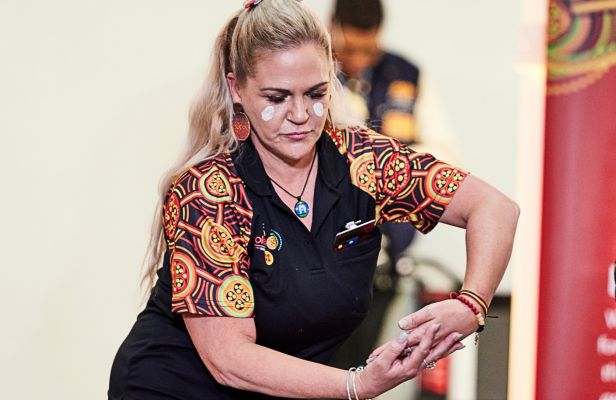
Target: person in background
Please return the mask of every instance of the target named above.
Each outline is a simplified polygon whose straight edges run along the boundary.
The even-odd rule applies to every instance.
[[[396,139],[403,143],[412,145],[418,142],[415,115],[415,105],[418,92],[419,70],[416,65],[402,57],[382,49],[380,43],[380,37],[384,14],[383,7],[380,0],[337,0],[331,20],[331,31],[334,54],[341,70],[339,77],[344,86],[349,90],[355,116],[368,121],[371,128]]]
[[[412,147],[418,151],[434,152],[447,156],[450,161],[456,158],[450,144],[451,138],[438,123],[431,125],[438,127],[427,134],[421,128],[428,118],[418,121],[417,111],[427,105],[424,99],[419,99],[420,70],[417,65],[403,57],[383,49],[380,40],[384,18],[384,10],[381,0],[336,0],[330,23],[333,51],[340,70],[338,77],[344,86],[353,116],[366,122],[373,129]],[[368,350],[376,344],[388,309],[395,297],[399,274],[397,265],[403,269],[407,263],[398,263],[406,254],[414,239],[416,230],[409,223],[386,223],[380,226],[386,238],[384,242],[385,256],[379,265],[375,279],[373,305],[365,321],[335,357],[334,363],[345,363],[357,358],[357,349]]]

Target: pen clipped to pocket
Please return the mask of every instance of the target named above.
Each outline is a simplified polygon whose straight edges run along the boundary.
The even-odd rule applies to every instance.
[[[366,222],[356,221],[352,221],[346,224],[344,230],[336,234],[334,244],[334,249],[341,249],[353,246],[369,238],[376,225],[374,219]]]

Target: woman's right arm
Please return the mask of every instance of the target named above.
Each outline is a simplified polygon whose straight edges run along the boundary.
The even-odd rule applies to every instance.
[[[347,398],[346,383],[346,371],[317,363],[300,359],[256,344],[256,330],[253,318],[184,316],[184,320],[192,340],[203,362],[219,384],[243,390],[263,393],[274,396],[293,398]],[[414,378],[427,362],[436,361],[458,348],[457,335],[451,335],[430,351],[439,326],[435,325],[428,330],[417,347],[408,357],[399,358],[407,345],[407,336],[404,332],[397,338],[390,341],[376,359],[369,364],[357,378],[357,386],[361,398],[368,398],[376,396],[407,380]]]

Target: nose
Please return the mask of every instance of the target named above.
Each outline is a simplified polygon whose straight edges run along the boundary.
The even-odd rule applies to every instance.
[[[309,118],[309,115],[306,103],[302,97],[295,99],[292,103],[291,107],[292,107],[289,111],[287,118],[289,121],[296,125],[301,125],[307,122]]]

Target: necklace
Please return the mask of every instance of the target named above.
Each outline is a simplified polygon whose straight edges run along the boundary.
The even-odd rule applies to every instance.
[[[299,196],[294,195],[287,190],[268,175],[268,177],[272,183],[273,183],[286,193],[292,197],[296,198],[297,200],[294,207],[294,212],[299,218],[303,218],[307,217],[310,211],[310,207],[306,201],[302,200],[302,197],[304,193],[312,171],[316,158],[317,153],[316,149],[311,163],[310,168],[305,181],[302,191]]]

